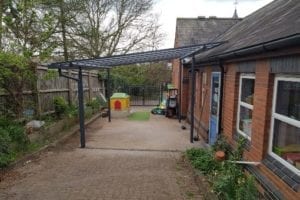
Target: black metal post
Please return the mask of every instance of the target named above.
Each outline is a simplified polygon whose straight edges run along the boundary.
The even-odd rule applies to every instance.
[[[180,124],[181,122],[182,116],[181,107],[182,99],[181,101],[182,96],[181,98],[182,90],[181,92],[182,88],[182,68],[183,66],[182,59],[180,59],[179,70],[179,81],[178,96],[178,119]]]
[[[219,66],[221,70],[221,74],[220,87],[219,85],[220,89],[219,106],[219,121],[218,134],[220,135],[222,131],[222,120],[223,104],[223,94],[224,96],[223,90],[224,78],[225,72],[223,64],[221,60],[220,59]]]
[[[84,96],[83,89],[82,74],[82,70],[80,66],[78,76],[78,91],[79,109],[79,113],[80,131],[80,138],[81,148],[85,148],[85,135],[84,118]]]
[[[142,105],[145,106],[145,86],[143,86],[142,91]]]
[[[161,82],[160,84],[160,88],[159,101],[159,106],[161,104],[163,96],[163,86]]]
[[[110,78],[110,70],[108,67],[107,72],[107,85],[108,97],[107,101],[108,105],[108,121],[111,122],[111,109],[110,100],[111,92],[110,83],[111,85]]]
[[[192,77],[192,83],[191,100],[191,121],[190,138],[190,142],[193,143],[194,127],[194,112],[195,96],[195,57],[193,54],[192,59],[192,65],[191,69]]]

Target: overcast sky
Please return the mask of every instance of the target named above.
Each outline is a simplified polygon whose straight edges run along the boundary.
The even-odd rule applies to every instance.
[[[174,46],[174,42],[176,22],[176,17],[188,17],[195,18],[199,16],[203,16],[210,17],[208,16],[227,17],[232,17],[234,12],[235,5],[234,4],[235,0],[155,0],[156,2],[154,7],[154,11],[160,15],[160,23],[162,26],[162,30],[166,35],[166,40],[161,48],[171,48]],[[238,0],[237,10],[239,17],[244,17],[248,15],[262,7],[271,2],[273,0]]]

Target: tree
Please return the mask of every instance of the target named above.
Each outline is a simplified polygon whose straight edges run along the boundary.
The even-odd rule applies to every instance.
[[[149,48],[153,49],[159,45],[163,35],[159,33],[159,26],[157,22],[157,16],[155,16],[150,12],[153,4],[153,0],[87,0],[82,2],[83,5],[81,14],[76,17],[76,26],[70,27],[69,32],[75,53],[77,57],[83,57],[94,58],[102,56],[106,56]]]
[[[1,0],[0,3],[0,50],[2,50],[2,46],[3,32],[4,31],[3,28],[3,23],[4,13],[6,10],[9,4],[10,0]]]
[[[111,69],[111,75],[112,83],[113,87],[117,87],[125,85],[156,85],[165,82],[170,82],[171,80],[171,71],[166,65],[168,64],[165,62],[158,62],[156,63],[147,63],[135,65],[124,66],[118,67]],[[103,78],[106,78],[106,72],[100,72],[100,76]]]
[[[33,90],[36,79],[35,72],[35,65],[28,59],[23,56],[19,56],[14,54],[0,52],[0,88],[4,90],[4,92],[8,94],[7,98],[7,102],[6,109],[12,112],[16,118],[20,118],[24,110],[23,99],[23,91],[26,89]]]
[[[43,2],[44,10],[48,10],[52,12],[55,19],[55,23],[57,24],[55,33],[54,35],[57,46],[55,53],[61,54],[63,55],[63,59],[64,61],[68,61],[70,56],[71,46],[70,35],[70,31],[71,27],[74,27],[76,23],[76,16],[80,16],[83,9],[82,10],[82,5],[84,0],[43,0]]]
[[[4,15],[3,19],[5,26],[5,38],[6,36],[5,44],[6,48],[3,50],[13,52],[17,54],[21,54],[27,57],[39,56],[40,58],[44,58],[49,56],[52,52],[56,45],[53,36],[57,28],[57,24],[53,23],[54,21],[53,13],[51,11],[43,9],[43,0],[10,0],[3,14]]]

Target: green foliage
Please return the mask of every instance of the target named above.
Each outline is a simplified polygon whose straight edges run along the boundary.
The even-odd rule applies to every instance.
[[[7,166],[10,162],[14,160],[17,154],[21,152],[27,151],[30,143],[22,125],[6,118],[1,117],[0,120],[0,168]]]
[[[93,109],[90,107],[86,107],[85,109],[84,116],[87,120],[88,119],[92,117],[93,115]]]
[[[62,118],[62,117],[66,112],[68,108],[68,105],[66,101],[63,97],[59,96],[56,96],[53,100],[54,105],[55,113],[57,117],[58,118]]]
[[[3,89],[8,95],[6,109],[10,112],[5,113],[13,113],[13,117],[19,118],[23,116],[22,115],[24,109],[23,96],[23,92],[25,89],[34,91],[34,84],[36,80],[35,71],[35,65],[28,60],[27,58],[10,53],[0,52],[0,89]]]
[[[73,104],[72,104],[68,106],[66,111],[67,117],[71,118],[79,116],[78,115],[78,111],[77,107]]]
[[[222,151],[226,153],[224,154],[229,154],[230,150],[231,150],[231,146],[228,143],[225,136],[221,135],[220,135],[214,145],[212,145],[213,152],[214,151]]]
[[[171,70],[168,69],[165,62],[160,62],[158,63],[124,66],[111,69],[111,88],[116,92],[125,92],[122,87],[126,85],[145,85],[143,84],[152,85],[156,85],[163,82],[170,82],[171,78]],[[105,71],[101,71],[100,73],[99,71],[99,78],[102,79],[107,79],[107,75]]]
[[[44,80],[49,80],[59,77],[58,71],[56,70],[47,70],[47,73],[41,78]]]
[[[241,166],[233,162],[242,158],[243,151],[245,144],[245,140],[241,139],[238,143],[237,148],[231,154],[228,161],[219,162],[214,159],[215,150],[227,150],[227,146],[224,139],[220,139],[219,143],[215,145],[213,149],[201,149],[193,148],[186,151],[187,156],[194,168],[198,169],[204,174],[208,176],[212,184],[213,189],[216,193],[220,199],[229,200],[235,199],[240,200],[251,200],[258,199],[258,191],[255,185],[255,180],[251,175],[247,176],[244,172],[242,166]]]
[[[92,98],[92,100],[86,103],[86,106],[90,107],[94,110],[92,111],[95,112],[99,111],[101,106],[101,102],[99,97],[95,97],[97,98]]]
[[[255,180],[253,176],[249,176],[241,182],[240,181],[241,187],[238,188],[236,192],[236,198],[240,200],[255,200],[259,199],[259,194],[255,184]]]
[[[247,139],[241,136],[238,139],[237,145],[236,149],[232,152],[231,160],[242,160],[244,150],[246,145]]]
[[[11,0],[7,2],[7,6],[4,11],[2,18],[5,29],[5,34],[2,35],[6,37],[6,48],[9,51],[16,52],[21,55],[25,57],[30,58],[38,55],[40,59],[44,59],[49,57],[56,45],[53,41],[54,37],[54,33],[57,31],[56,28],[55,18],[51,10],[45,9],[44,10],[43,1],[39,0]]]
[[[12,141],[13,148],[19,152],[20,151],[26,151],[29,143],[30,143],[29,139],[25,133],[23,126],[16,124],[11,124],[6,128],[9,133],[10,137]]]
[[[9,154],[11,150],[10,146],[9,145],[9,144],[11,140],[9,136],[9,132],[5,129],[1,127],[0,128],[0,154]]]
[[[198,169],[204,173],[205,174],[209,174],[216,170],[220,167],[220,163],[219,163],[215,160],[213,155],[213,151],[205,149],[193,148],[188,150],[187,150],[186,154],[194,168]]]

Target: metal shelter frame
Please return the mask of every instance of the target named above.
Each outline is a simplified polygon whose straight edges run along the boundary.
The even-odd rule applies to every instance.
[[[91,59],[85,59],[62,62],[52,63],[48,65],[48,68],[53,69],[58,69],[59,75],[66,78],[71,79],[76,81],[78,85],[79,118],[80,128],[80,140],[81,148],[85,148],[85,138],[84,115],[84,97],[82,75],[82,70],[102,69],[106,69],[108,78],[107,79],[108,83],[107,85],[108,97],[111,97],[110,90],[110,68],[117,66],[128,65],[138,63],[143,63],[161,61],[165,60],[180,59],[180,63],[183,63],[183,60],[188,57],[192,57],[192,84],[195,85],[195,77],[194,72],[195,68],[194,63],[195,59],[195,55],[203,51],[219,46],[223,42],[216,42],[214,43],[199,44],[197,45],[189,46],[151,51],[136,53],[126,54],[106,57],[102,57]],[[71,77],[63,74],[61,69],[69,69],[78,70],[78,78]],[[194,108],[195,97],[195,87],[192,87],[191,108]],[[191,126],[190,139],[193,143],[194,120],[192,120]],[[110,102],[108,98],[108,121],[111,122],[111,113]],[[179,99],[181,99],[181,83],[180,85]],[[179,108],[179,122],[181,119],[181,111]],[[194,109],[192,109],[191,114],[193,119],[194,113]],[[181,70],[181,65],[180,66],[180,72]]]

